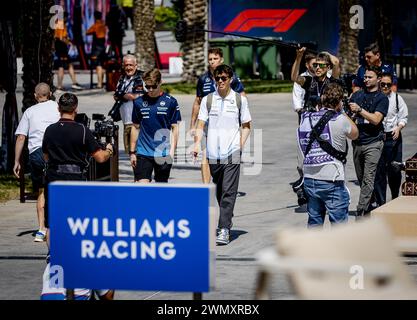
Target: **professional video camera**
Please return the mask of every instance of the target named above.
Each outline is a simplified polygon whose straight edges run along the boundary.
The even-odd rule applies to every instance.
[[[345,112],[349,117],[353,119],[355,118],[355,114],[351,111],[349,105],[350,101],[350,97],[353,91],[352,87],[353,83],[353,80],[357,77],[355,76],[357,75],[348,73],[341,76],[342,86],[344,93],[343,104],[343,108]]]
[[[105,139],[104,143],[113,143],[112,139],[114,138],[115,133],[118,129],[118,125],[115,125],[112,119],[108,119],[108,120],[105,119],[105,115],[101,114],[93,114],[92,116],[92,120],[96,121],[94,124],[94,129],[93,134],[98,141],[103,143],[102,140]]]
[[[111,118],[107,120],[103,114],[92,114],[92,120],[95,121],[93,130],[90,129],[94,137],[103,148],[109,143],[113,145],[113,155],[110,160],[104,163],[98,163],[91,157],[90,162],[88,169],[88,180],[93,181],[119,181],[118,162],[118,134],[119,128],[117,124],[116,126]],[[90,120],[86,114],[81,113],[76,115],[75,121],[84,124],[88,129],[90,126]]]

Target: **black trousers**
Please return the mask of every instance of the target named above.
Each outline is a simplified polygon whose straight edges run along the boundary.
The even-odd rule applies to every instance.
[[[392,161],[401,162],[402,160],[402,137],[401,133],[397,140],[392,140],[392,133],[386,133],[383,150],[380,160],[378,164],[377,171],[375,179],[374,192],[374,198],[379,207],[380,206],[386,203],[386,199],[387,179],[391,192],[392,200],[398,197],[401,184],[401,177],[402,179],[401,171],[394,169],[391,164]]]
[[[214,161],[209,160],[210,173],[216,186],[216,195],[220,210],[220,214],[218,226],[219,229],[224,228],[231,229],[232,223],[233,213],[237,195],[240,173],[240,161],[228,161],[225,163],[211,163]]]

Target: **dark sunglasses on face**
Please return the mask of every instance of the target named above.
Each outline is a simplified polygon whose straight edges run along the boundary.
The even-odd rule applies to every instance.
[[[216,82],[219,82],[221,80],[224,82],[228,80],[229,78],[225,76],[220,76],[222,77],[216,76],[215,79]]]
[[[382,82],[380,83],[381,87],[385,87],[390,88],[392,85],[392,83],[388,83]]]
[[[328,64],[324,63],[313,63],[313,68],[317,68],[320,67],[322,69],[327,68]]]
[[[150,89],[157,89],[157,88],[159,84],[156,84],[152,85],[145,85],[145,88],[149,90]]]

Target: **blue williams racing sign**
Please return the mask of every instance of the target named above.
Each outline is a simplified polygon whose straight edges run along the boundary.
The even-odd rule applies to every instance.
[[[49,217],[51,232],[51,263],[62,267],[64,274],[63,280],[65,288],[79,288],[100,289],[105,288],[127,290],[148,290],[206,292],[214,285],[214,244],[216,210],[213,187],[204,185],[178,185],[156,184],[148,185],[113,183],[56,182],[49,185]]]

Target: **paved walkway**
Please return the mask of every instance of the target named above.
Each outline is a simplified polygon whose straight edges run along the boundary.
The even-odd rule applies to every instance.
[[[262,131],[262,159],[257,159],[255,164],[263,166],[261,173],[254,176],[242,175],[239,190],[241,194],[236,205],[233,235],[235,239],[226,247],[217,247],[216,276],[216,289],[204,297],[208,299],[249,299],[253,298],[257,267],[253,256],[260,250],[274,244],[274,239],[277,228],[306,225],[307,217],[305,211],[296,205],[296,198],[288,183],[297,179],[295,138],[296,118],[290,107],[291,94],[254,94],[249,97],[254,128]],[[38,299],[41,289],[41,279],[44,267],[45,245],[33,242],[33,232],[36,227],[35,202],[30,200],[21,205],[17,200],[0,205],[0,299]],[[417,95],[408,93],[403,95],[409,105],[410,113],[409,125],[404,131],[404,158],[409,157],[417,151],[417,139],[415,133],[417,129]],[[112,103],[111,93],[91,92],[79,96],[80,112],[86,112],[90,117],[92,113],[107,113]],[[123,292],[117,292],[116,298],[123,299],[191,299],[191,293],[143,292]],[[173,167],[170,183],[187,183],[200,182],[200,173],[197,167],[191,164]],[[272,298],[279,299],[291,296],[292,292],[284,274],[278,273],[272,282]],[[356,179],[350,150],[347,166],[347,179],[352,198],[351,211],[355,208],[358,199],[359,187],[354,183]],[[185,125],[184,129],[188,127],[193,96],[187,95],[177,95]],[[120,181],[132,181],[133,177],[127,155],[121,150],[120,161]],[[178,157],[185,157],[185,144],[189,143],[184,138],[184,130],[181,135]],[[251,160],[247,154],[245,167],[250,167]],[[415,265],[410,266],[413,273],[417,271]],[[0,93],[0,106],[4,96]]]

